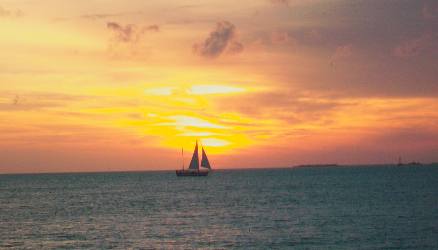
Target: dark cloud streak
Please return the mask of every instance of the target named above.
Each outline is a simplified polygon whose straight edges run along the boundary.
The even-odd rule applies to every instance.
[[[147,26],[139,27],[137,25],[131,24],[123,25],[116,22],[107,22],[106,26],[109,30],[113,31],[115,41],[126,43],[135,43],[139,41],[147,31],[157,32],[160,30],[159,26],[155,24]]]
[[[222,53],[228,49],[228,53],[229,52],[233,54],[242,52],[244,48],[243,44],[237,41],[236,34],[236,30],[235,25],[227,21],[221,21],[216,24],[216,27],[205,40],[201,43],[197,43],[193,45],[193,49],[195,53],[203,57],[208,58],[214,58],[219,57]]]
[[[58,17],[53,19],[53,21],[58,22],[65,21],[69,21],[77,19],[82,19],[86,20],[95,21],[105,19],[120,17],[138,15],[143,14],[143,12],[139,11],[137,12],[130,12],[110,13],[94,13],[84,14],[79,16],[69,17]]]
[[[14,10],[7,9],[2,7],[1,5],[0,8],[0,17],[19,17],[23,16],[23,12],[22,11],[18,9]]]
[[[30,111],[62,107],[69,105],[71,103],[78,102],[91,99],[96,97],[87,96],[83,95],[71,95],[56,93],[44,93],[32,92],[30,93],[21,93],[20,95],[16,94],[12,97],[12,102],[0,102],[0,112],[23,111]],[[0,100],[8,98],[10,94],[0,95]]]
[[[81,15],[80,18],[88,19],[93,20],[104,19],[112,17],[116,17],[124,15],[125,14],[84,14],[86,15]]]
[[[419,37],[411,39],[404,41],[399,45],[394,48],[393,53],[396,57],[405,58],[414,57],[426,52],[433,53],[438,51],[438,46],[435,44],[438,44],[438,35],[434,34],[424,34]]]

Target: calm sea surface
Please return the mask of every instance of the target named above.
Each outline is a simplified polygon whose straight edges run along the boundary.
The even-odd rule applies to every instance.
[[[254,249],[286,248],[307,249],[374,249],[378,248],[413,249],[438,249],[438,167],[346,167],[216,171],[209,177],[176,177],[174,172],[13,175],[0,175],[0,248],[45,248],[94,248],[141,249],[166,248],[175,249],[207,248],[216,249],[231,248]]]

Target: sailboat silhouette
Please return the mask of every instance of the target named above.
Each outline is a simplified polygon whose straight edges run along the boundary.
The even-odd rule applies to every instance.
[[[207,176],[211,170],[211,166],[207,157],[207,156],[203,146],[202,149],[202,155],[201,164],[199,164],[198,147],[198,142],[196,141],[195,149],[194,150],[188,170],[184,169],[184,157],[183,160],[183,165],[181,170],[176,170],[176,175],[179,176]],[[183,149],[182,151],[182,158],[183,156]],[[201,171],[200,167],[201,165],[202,169]]]

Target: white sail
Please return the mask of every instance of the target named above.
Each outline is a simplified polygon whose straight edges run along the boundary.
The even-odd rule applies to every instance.
[[[196,140],[196,144],[195,148],[190,164],[189,169],[192,170],[197,170],[199,169],[199,165],[198,148],[198,144]]]
[[[211,169],[211,167],[208,159],[203,147],[202,148],[202,155],[201,166],[205,168]]]

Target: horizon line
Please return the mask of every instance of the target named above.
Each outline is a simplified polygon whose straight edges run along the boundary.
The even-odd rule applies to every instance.
[[[288,166],[257,167],[250,167],[246,168],[242,167],[221,168],[217,168],[213,169],[214,171],[241,170],[254,170],[285,169],[308,168],[327,168],[350,167],[397,167],[420,166],[438,166],[438,162],[431,162],[429,163],[420,163],[420,165],[413,165],[408,163],[398,166],[397,163],[384,163],[362,164],[359,163],[355,164],[304,164]],[[149,169],[137,170],[131,169],[133,170],[113,170],[91,171],[58,171],[54,172],[50,171],[32,172],[0,172],[0,175],[32,175],[69,174],[91,174],[114,173],[133,173],[156,172],[172,172],[177,169]]]

